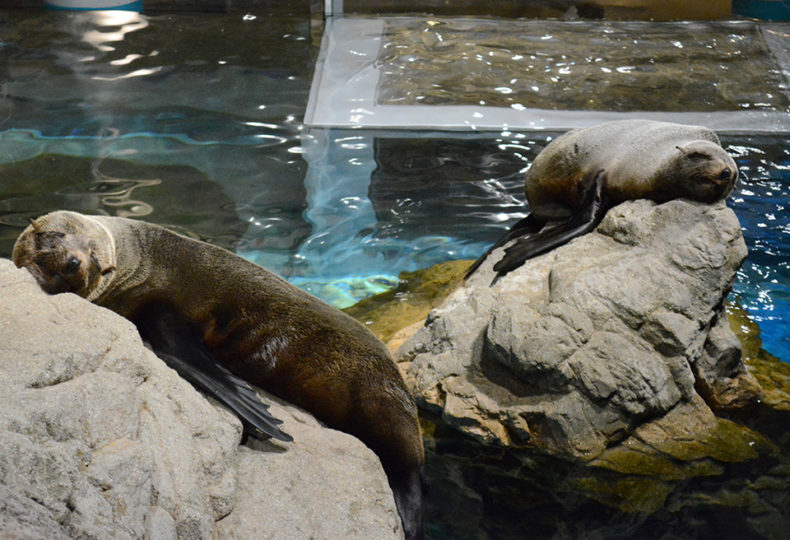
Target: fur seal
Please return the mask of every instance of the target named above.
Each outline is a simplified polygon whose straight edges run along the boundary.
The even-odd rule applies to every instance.
[[[359,322],[262,268],[222,248],[181,236],[159,226],[124,218],[86,215],[60,210],[31,221],[15,243],[12,256],[15,264],[28,269],[46,293],[72,292],[130,319],[159,356],[186,378],[233,409],[253,435],[289,439],[246,383],[254,384],[309,411],[328,425],[356,436],[379,456],[392,488],[407,538],[422,538],[422,472],[424,453],[416,406],[385,346]]]
[[[523,264],[527,259],[547,252],[579,235],[589,232],[600,222],[608,209],[627,200],[646,198],[661,203],[677,198],[685,198],[700,202],[711,203],[725,198],[733,188],[738,176],[737,165],[721,146],[716,133],[706,127],[636,119],[610,122],[587,128],[571,130],[548,144],[538,155],[525,175],[525,192],[531,214],[516,224],[469,268],[467,277],[473,273],[493,250],[515,239],[516,243],[506,248],[504,257],[493,266],[498,278]]]

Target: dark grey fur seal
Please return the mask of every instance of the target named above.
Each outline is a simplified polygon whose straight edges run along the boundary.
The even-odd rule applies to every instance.
[[[385,346],[359,322],[256,265],[218,247],[181,236],[156,225],[117,217],[88,216],[60,210],[38,218],[19,236],[12,253],[16,266],[27,268],[48,293],[73,292],[132,320],[157,354],[185,378],[233,409],[253,435],[289,440],[247,383],[251,383],[306,409],[329,426],[356,436],[378,454],[393,490],[407,538],[422,538],[422,472],[424,453],[415,404]]]
[[[645,120],[627,120],[606,123],[588,128],[572,130],[552,141],[535,159],[525,176],[525,189],[530,214],[515,225],[472,265],[466,276],[471,275],[494,249],[515,240],[505,251],[504,257],[493,266],[498,278],[521,265],[528,259],[547,252],[575,237],[590,231],[600,222],[608,209],[627,200],[645,198],[661,203],[680,197],[709,204],[723,199],[731,192],[738,177],[737,165],[722,147],[716,133],[706,127]]]

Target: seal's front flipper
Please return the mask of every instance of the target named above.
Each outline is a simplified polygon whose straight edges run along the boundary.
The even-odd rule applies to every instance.
[[[464,279],[468,278],[486,259],[490,255],[492,251],[504,245],[514,239],[526,235],[536,233],[543,227],[543,223],[539,223],[535,218],[533,214],[528,214],[526,217],[517,222],[501,237],[481,256],[474,262],[466,272]]]
[[[282,421],[272,416],[268,410],[268,405],[262,402],[253,388],[245,381],[217,363],[202,342],[196,330],[173,309],[164,305],[151,305],[138,314],[134,320],[142,337],[149,343],[154,352],[183,378],[199,389],[229,408],[241,419],[245,432],[259,439],[272,438],[283,441],[293,441],[292,437],[281,430],[278,426]]]
[[[519,239],[512,245],[505,249],[505,255],[493,267],[497,274],[495,280],[522,265],[530,258],[543,254],[573,239],[594,229],[603,218],[607,209],[607,204],[604,197],[606,180],[604,171],[598,171],[587,184],[583,193],[579,211],[568,219],[560,222],[550,222],[538,232]]]

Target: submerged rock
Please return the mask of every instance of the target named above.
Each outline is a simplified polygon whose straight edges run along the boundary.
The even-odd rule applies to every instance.
[[[395,289],[363,300],[343,310],[364,324],[393,350],[400,346],[407,335],[408,329],[415,324],[421,324],[430,311],[441,304],[449,293],[462,282],[464,273],[471,263],[463,260],[439,263],[427,269],[413,272],[402,272],[399,277],[399,284]],[[417,330],[416,326],[412,332]]]
[[[0,388],[3,398],[0,422],[0,534],[23,538],[213,538],[289,537],[294,538],[402,538],[400,522],[385,475],[376,456],[357,439],[322,426],[307,413],[266,394],[262,395],[295,442],[287,444],[253,441],[240,447],[241,424],[230,412],[208,400],[144,347],[132,323],[73,294],[45,295],[26,271],[16,269],[10,261],[0,259]]]
[[[731,328],[742,344],[743,360],[750,372],[754,374],[764,392],[761,402],[764,406],[772,410],[790,413],[790,363],[790,359],[780,360],[763,349],[758,325],[748,317],[746,311],[734,304],[729,304],[727,308]]]
[[[596,231],[535,259],[492,284],[496,251],[464,285],[452,293],[443,307],[432,311],[423,326],[398,351],[408,380],[423,408],[441,417],[442,421],[480,441],[508,447],[539,447],[559,455],[593,459],[646,424],[682,406],[693,417],[710,419],[699,426],[703,431],[714,427],[712,409],[739,409],[757,402],[761,389],[740,360],[740,347],[726,323],[722,305],[746,252],[737,217],[724,204],[706,205],[679,200],[660,205],[641,199],[612,208]],[[683,422],[666,426],[670,438],[673,430],[683,431]]]

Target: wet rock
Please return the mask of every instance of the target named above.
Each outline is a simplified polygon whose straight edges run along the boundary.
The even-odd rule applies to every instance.
[[[743,360],[741,343],[731,329],[729,318],[725,313],[711,329],[702,354],[693,365],[696,381],[696,388],[714,410],[719,411],[742,410],[753,405],[751,396],[762,396],[764,392],[753,374],[749,373]]]
[[[737,217],[724,204],[704,205],[677,199],[661,205],[642,200],[628,202],[610,210],[596,231],[537,258],[492,284],[492,265],[499,259],[496,251],[468,281],[427,317],[425,325],[406,341],[398,353],[408,382],[424,409],[440,416],[443,422],[482,442],[516,448],[526,445],[587,460],[600,456],[607,448],[633,435],[640,427],[667,417],[672,410],[685,411],[675,424],[663,425],[664,438],[682,433],[689,417],[709,420],[693,422],[704,434],[715,428],[713,409],[739,409],[756,403],[761,387],[742,364],[739,345],[727,326],[722,305],[746,252]]]
[[[230,412],[206,399],[144,347],[131,322],[71,294],[44,295],[26,271],[16,269],[11,262],[0,258],[0,390],[4,396],[0,424],[0,529],[17,537],[174,538],[250,538],[287,530],[292,537],[401,538],[400,522],[387,481],[376,456],[355,438],[323,427],[307,413],[264,395],[295,441],[285,445],[259,441],[240,447],[241,424]]]

